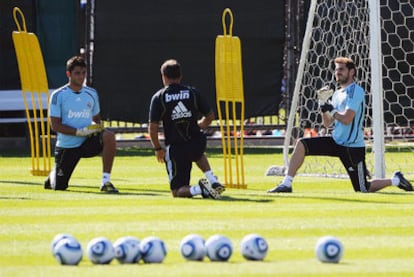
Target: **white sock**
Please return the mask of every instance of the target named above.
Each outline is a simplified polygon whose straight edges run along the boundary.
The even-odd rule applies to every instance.
[[[400,179],[398,177],[394,176],[391,178],[392,187],[393,186],[398,186],[400,182]]]
[[[217,183],[218,181],[217,177],[214,174],[211,170],[205,172],[204,173],[206,177],[210,183],[210,184]]]
[[[282,183],[283,185],[287,187],[291,187],[292,186],[293,178],[292,176],[286,175],[283,180]]]
[[[110,175],[112,174],[104,172],[102,178],[102,185],[108,182],[110,182]]]
[[[195,196],[196,195],[200,195],[202,193],[201,190],[200,186],[199,185],[195,185],[190,187],[190,191],[191,195]]]

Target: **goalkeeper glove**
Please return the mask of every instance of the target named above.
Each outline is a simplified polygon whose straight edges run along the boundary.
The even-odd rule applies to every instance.
[[[333,92],[333,90],[328,87],[330,86],[325,86],[320,89],[316,91],[318,98],[320,104],[325,104],[330,97],[332,96]]]
[[[99,124],[93,124],[82,128],[76,129],[76,136],[89,136],[93,134],[101,132],[103,130],[101,125]]]
[[[335,110],[332,104],[326,103],[320,106],[321,110],[322,113],[326,113],[327,111],[333,118],[334,114],[338,111],[336,110]]]

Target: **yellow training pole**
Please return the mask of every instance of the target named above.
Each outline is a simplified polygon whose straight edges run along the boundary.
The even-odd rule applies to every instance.
[[[243,148],[244,124],[244,100],[243,83],[241,59],[241,46],[239,38],[232,36],[233,20],[233,15],[230,9],[226,8],[222,14],[223,35],[217,36],[216,41],[215,63],[216,77],[216,98],[222,141],[224,164],[225,186],[232,188],[247,188],[244,178]],[[229,34],[227,34],[226,17],[228,15],[230,19]],[[233,181],[233,168],[235,167],[236,182]],[[223,117],[222,108],[225,114]],[[235,160],[234,166],[233,159]]]
[[[21,81],[23,98],[25,106],[29,132],[32,162],[31,174],[37,176],[44,176],[48,175],[51,169],[51,154],[50,131],[50,124],[47,118],[44,114],[43,97],[49,102],[49,92],[45,68],[43,58],[38,40],[35,34],[27,32],[26,24],[24,16],[21,10],[17,6],[13,10],[13,15],[18,31],[13,31],[12,36],[15,47],[15,49]],[[19,15],[22,21],[23,29],[17,17]],[[43,163],[40,163],[41,158]]]

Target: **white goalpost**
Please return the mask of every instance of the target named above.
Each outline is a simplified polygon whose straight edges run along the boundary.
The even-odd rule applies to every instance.
[[[381,75],[382,77],[381,48],[381,36],[380,13],[380,9],[378,0],[369,0],[369,26],[370,30],[369,35],[369,47],[371,63],[371,79],[372,111],[373,118],[372,122],[374,137],[373,151],[374,153],[374,175],[378,178],[385,178],[386,172],[384,155],[385,151],[384,142],[384,128],[383,124],[384,120],[383,113],[383,105]]]
[[[412,163],[413,156],[403,163],[394,161],[386,155],[389,144],[398,149],[401,145],[413,153],[414,127],[414,2],[407,0],[311,0],[294,91],[292,97],[283,151],[285,169],[289,162],[289,155],[297,139],[306,136],[318,136],[329,135],[330,131],[322,126],[316,92],[316,90],[326,85],[336,89],[332,61],[338,56],[346,56],[352,58],[357,66],[356,82],[366,90],[367,112],[365,126],[365,134],[367,145],[367,167],[377,177],[383,177]],[[318,157],[310,157],[312,162],[305,162],[298,174],[334,177],[348,176],[340,163],[334,158],[318,162]],[[267,175],[280,175],[282,171],[280,167],[268,168]],[[409,171],[405,170],[405,174],[414,175],[412,165]]]

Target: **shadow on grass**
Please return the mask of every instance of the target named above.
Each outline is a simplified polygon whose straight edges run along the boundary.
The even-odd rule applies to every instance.
[[[275,201],[272,199],[259,199],[243,198],[226,195],[224,197],[224,194],[220,200],[221,201],[238,202],[248,202],[263,203],[267,203]]]
[[[0,183],[8,184],[25,185],[39,185],[43,186],[43,183],[36,182],[22,181],[5,180],[0,180]]]
[[[376,194],[391,195],[409,195],[414,196],[414,192],[412,191],[405,192],[401,191],[402,192],[376,192]]]
[[[69,189],[64,192],[75,193],[93,194],[100,195],[106,195],[121,196],[119,197],[126,196],[133,196],[131,195],[140,196],[160,196],[161,194],[154,193],[148,192],[124,192],[124,190],[123,190],[118,193],[107,193],[99,191],[99,188],[94,191],[85,190],[81,190],[71,189],[69,186]]]
[[[375,200],[371,199],[363,199],[339,197],[326,196],[328,197],[318,196],[294,195],[288,194],[290,195],[283,194],[283,196],[281,195],[280,194],[279,199],[287,198],[288,199],[298,199],[311,200],[326,201],[347,202],[361,203],[380,204],[406,204],[406,203],[394,201]],[[409,194],[405,193],[384,193],[386,192],[380,194],[387,194],[396,196],[397,195],[405,195],[405,196]],[[278,198],[276,195],[275,198]]]
[[[0,180],[0,185],[1,183],[5,184],[20,185],[28,185],[32,186],[35,185],[39,185],[39,183],[31,182],[16,181],[12,181]],[[0,200],[33,200],[33,199],[28,197],[6,196],[0,196]]]
[[[33,200],[32,198],[24,197],[6,197],[0,196],[0,200]]]
[[[108,193],[104,193],[99,190],[99,186],[72,185],[69,185],[68,189],[64,191],[59,191],[62,192],[87,193],[103,195],[108,195]],[[119,195],[123,196],[130,195],[137,195],[141,196],[145,195],[150,196],[157,196],[161,195],[167,191],[163,191],[136,189],[130,189],[132,188],[124,189],[119,193],[113,195]],[[46,191],[53,191],[51,190],[44,190],[43,186],[43,182],[16,181],[10,180],[0,180],[0,184],[6,184],[26,186],[39,186],[40,189]],[[27,198],[16,198],[19,199],[29,199]]]
[[[65,192],[84,193],[91,194],[104,195],[125,196],[129,196],[133,195],[140,196],[159,196],[164,194],[164,192],[163,191],[159,191],[144,189],[134,189],[128,188],[118,189],[121,191],[118,193],[108,193],[102,192],[99,190],[99,186],[95,186],[75,185],[69,185],[69,188]]]

